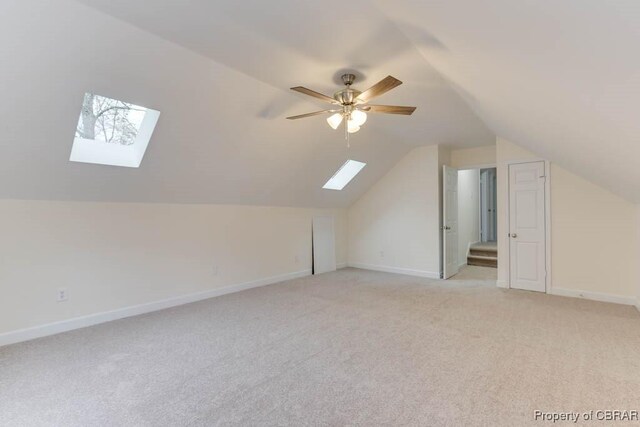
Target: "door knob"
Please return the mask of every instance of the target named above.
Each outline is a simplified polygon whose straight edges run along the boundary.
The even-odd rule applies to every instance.
[[[517,234],[516,233],[512,233],[511,236],[513,238],[517,238]]]

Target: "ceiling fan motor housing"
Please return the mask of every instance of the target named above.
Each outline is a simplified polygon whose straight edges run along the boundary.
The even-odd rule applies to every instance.
[[[354,81],[356,77],[354,74],[348,73],[341,76],[342,82],[348,87],[339,91],[334,94],[334,98],[342,105],[350,105],[354,104],[356,97],[362,92],[350,88]]]
[[[361,92],[357,90],[348,87],[335,93],[334,98],[342,105],[353,105],[357,96],[361,94]]]
[[[355,80],[356,77],[355,74],[347,73],[349,74],[343,74],[341,77],[342,80],[345,85],[348,86],[352,85]]]

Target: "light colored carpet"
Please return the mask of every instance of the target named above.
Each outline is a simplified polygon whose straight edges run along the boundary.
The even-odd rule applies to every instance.
[[[497,280],[497,269],[494,267],[488,267],[468,265],[465,265],[460,268],[460,271],[450,279],[461,281],[473,280],[492,281],[492,285],[495,285]]]
[[[345,268],[339,272],[300,279],[16,345],[0,348],[0,426],[56,425],[69,426],[260,425],[533,425],[533,410],[562,411],[600,409],[640,409],[640,315],[634,308],[520,291],[499,290],[492,281],[439,281]]]

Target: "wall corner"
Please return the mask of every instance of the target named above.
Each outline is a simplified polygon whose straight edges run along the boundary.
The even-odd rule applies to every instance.
[[[636,269],[636,274],[635,278],[636,282],[636,301],[635,306],[640,312],[640,203],[636,205],[636,243],[635,248],[636,252],[635,255],[636,263],[635,261]]]

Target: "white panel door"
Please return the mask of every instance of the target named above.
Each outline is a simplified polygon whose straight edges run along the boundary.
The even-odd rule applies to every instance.
[[[443,265],[443,277],[447,279],[456,274],[459,270],[458,249],[458,170],[447,166],[443,166]]]
[[[318,216],[313,218],[312,232],[313,250],[313,274],[318,274],[337,270],[336,269],[335,243],[334,222],[333,217],[329,216]]]
[[[546,235],[545,212],[545,165],[543,161],[509,165],[509,217],[510,287],[520,289],[542,292],[546,292]]]

